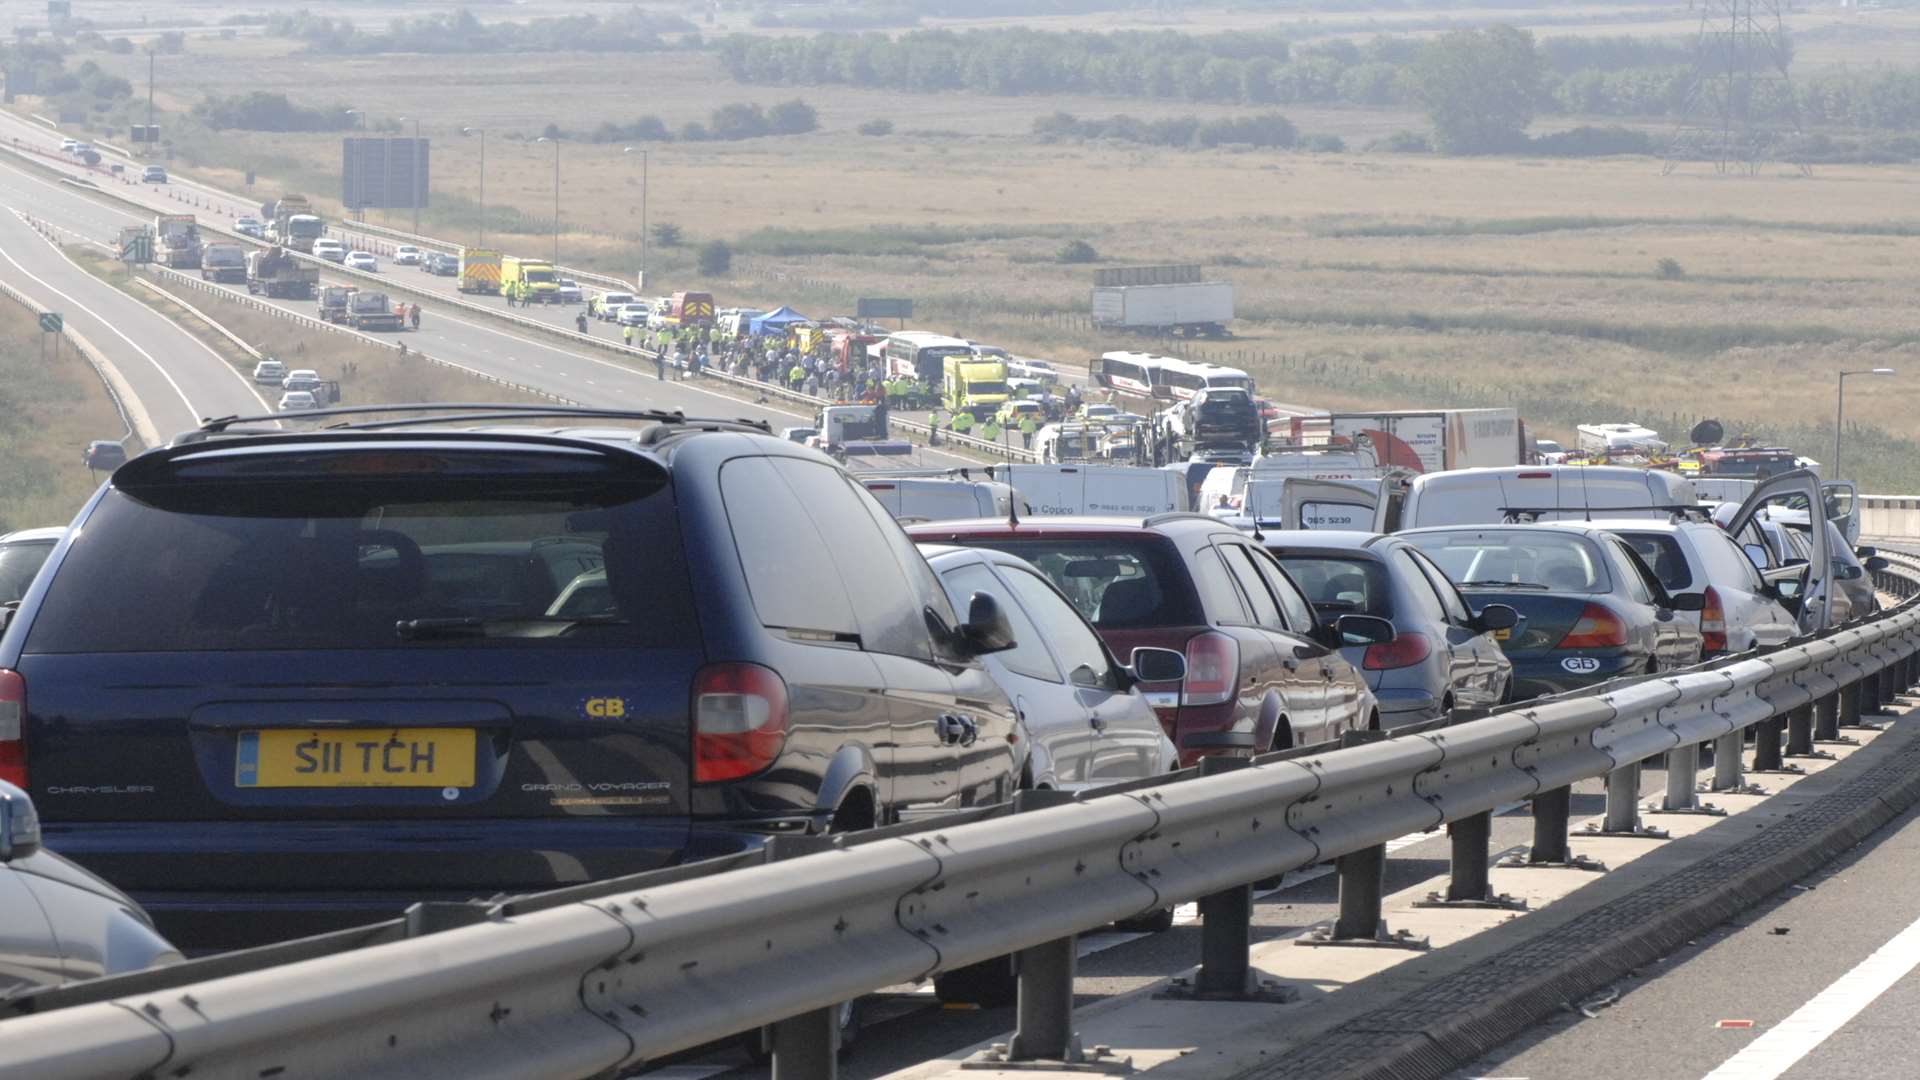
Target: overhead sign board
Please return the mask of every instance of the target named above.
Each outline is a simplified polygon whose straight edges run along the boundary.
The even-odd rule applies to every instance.
[[[429,140],[397,137],[349,137],[343,140],[342,203],[350,209],[406,209],[427,206],[430,187],[429,164]]]

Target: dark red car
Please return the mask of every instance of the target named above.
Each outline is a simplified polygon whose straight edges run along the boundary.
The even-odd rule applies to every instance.
[[[1121,659],[1140,647],[1172,648],[1185,654],[1188,674],[1180,682],[1144,685],[1185,766],[1208,754],[1248,755],[1331,739],[1342,731],[1378,726],[1378,705],[1364,681],[1338,652],[1338,647],[1390,640],[1394,631],[1384,619],[1348,614],[1325,624],[1277,561],[1249,536],[1210,516],[1176,513],[1144,518],[1051,517],[1013,522],[997,519],[923,524],[907,530],[917,540],[990,548],[1020,556],[1044,572],[1083,613]]]

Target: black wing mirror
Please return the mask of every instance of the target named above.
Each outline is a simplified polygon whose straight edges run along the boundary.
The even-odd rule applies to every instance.
[[[1884,571],[1890,566],[1890,562],[1886,558],[1871,554],[1866,557],[1864,564],[1865,568],[1868,572],[1876,573]],[[0,629],[4,629],[4,621],[0,621]],[[1873,549],[1865,549],[1869,551]]]
[[[1877,554],[1877,548],[1870,546],[1860,546],[1855,549],[1855,556],[1863,560],[1873,557]]]
[[[1475,627],[1481,631],[1509,630],[1517,625],[1519,618],[1517,610],[1509,605],[1501,604],[1488,604],[1478,612],[1475,618]]]
[[[1138,647],[1131,652],[1129,668],[1135,680],[1146,683],[1179,681],[1186,675],[1186,663],[1184,655],[1176,650],[1152,647]]]
[[[1681,593],[1669,596],[1666,606],[1669,610],[1691,612],[1705,611],[1705,593]]]
[[[987,593],[975,592],[970,599],[967,622],[960,628],[960,634],[970,654],[978,656],[1008,650],[1017,644],[1010,622],[995,597]]]
[[[1343,646],[1354,646],[1389,643],[1396,637],[1395,628],[1389,620],[1375,616],[1355,614],[1340,615],[1334,622],[1333,626]]]

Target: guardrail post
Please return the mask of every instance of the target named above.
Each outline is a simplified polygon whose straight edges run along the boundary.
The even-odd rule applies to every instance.
[[[1154,995],[1159,999],[1180,1000],[1289,1002],[1299,997],[1296,991],[1256,977],[1250,964],[1253,885],[1245,884],[1201,897],[1198,902],[1202,923],[1200,967],[1191,982],[1183,977],[1174,977],[1166,990]],[[1251,759],[1216,755],[1200,759],[1200,776],[1212,776],[1252,765]]]
[[[1812,758],[1833,758],[1831,753],[1814,749],[1814,707],[1811,703],[1791,709],[1787,718],[1787,743],[1784,756]]]
[[[1647,826],[1640,822],[1639,788],[1641,776],[1641,765],[1637,762],[1616,768],[1607,774],[1605,815],[1601,825],[1588,824],[1588,832],[1611,836],[1636,836],[1664,840],[1669,834],[1664,830]]]
[[[1754,763],[1751,771],[1755,773],[1776,773],[1797,771],[1797,767],[1791,770],[1786,767],[1782,758],[1781,740],[1786,724],[1785,717],[1774,717],[1753,725],[1755,736],[1755,746]]]
[[[1382,917],[1386,848],[1383,843],[1336,857],[1339,913],[1333,925],[1295,939],[1295,944],[1303,946],[1386,946],[1423,950],[1429,947],[1428,939],[1414,937],[1407,931],[1391,932]]]
[[[1014,963],[1018,983],[1017,1024],[1006,1054],[1007,1061],[1078,1061],[1081,1055],[1077,1036],[1073,1030],[1073,989],[1077,957],[1075,938],[1071,935],[1014,953]]]
[[[1488,852],[1491,844],[1492,814],[1491,810],[1458,819],[1448,825],[1450,844],[1450,872],[1448,886],[1444,895],[1438,892],[1429,893],[1426,899],[1415,903],[1416,907],[1463,907],[1525,910],[1527,902],[1507,894],[1493,894],[1490,882]]]
[[[771,1025],[772,1080],[835,1080],[837,1073],[840,1006],[813,1010]]]
[[[1584,856],[1573,856],[1570,851],[1569,838],[1571,786],[1564,786],[1535,794],[1530,801],[1534,823],[1532,844],[1527,856],[1510,858],[1501,864],[1503,868],[1571,868],[1605,870],[1604,866]]]
[[[1814,704],[1815,710],[1814,736],[1816,741],[1829,742],[1841,741],[1839,730],[1840,695],[1837,690],[1816,700]]]
[[[1876,685],[1879,692],[1879,707],[1876,711],[1882,714],[1892,714],[1891,706],[1896,702],[1899,689],[1896,684],[1895,666],[1891,665],[1881,670],[1876,679]]]
[[[1711,791],[1749,794],[1765,794],[1764,789],[1744,782],[1743,775],[1744,729],[1735,729],[1715,740],[1714,759],[1715,774],[1711,786]]]
[[[1689,814],[1711,816],[1725,816],[1726,811],[1709,803],[1703,803],[1697,799],[1697,774],[1700,767],[1700,743],[1692,743],[1670,749],[1667,756],[1666,793],[1658,807],[1650,812],[1666,814]],[[1737,767],[1739,760],[1737,741],[1733,757]]]
[[[1868,730],[1878,730],[1879,726],[1864,719],[1868,704],[1866,679],[1862,678],[1842,688],[1841,697],[1840,727]]]

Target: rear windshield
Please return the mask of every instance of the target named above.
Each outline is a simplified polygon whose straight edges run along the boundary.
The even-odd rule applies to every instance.
[[[1465,587],[1520,587],[1572,593],[1602,593],[1611,591],[1610,581],[1595,545],[1583,536],[1553,528],[1536,526],[1494,530],[1470,530],[1413,533],[1403,536],[1432,558],[1455,584]]]
[[[1685,592],[1693,584],[1687,560],[1675,536],[1657,533],[1623,533],[1618,534],[1640,557],[1652,571],[1669,593]]]
[[[1388,576],[1383,566],[1373,560],[1312,555],[1284,555],[1276,553],[1284,567],[1319,613],[1326,614],[1363,613],[1384,618],[1392,618]]]
[[[198,482],[110,492],[86,522],[86,537],[60,565],[24,646],[29,653],[481,647],[684,646],[698,639],[670,489],[657,482],[581,477],[519,477],[508,475],[393,479],[302,476],[273,482]]]
[[[1200,625],[1206,622],[1185,571],[1170,546],[1152,539],[1121,538],[1084,540],[1040,538],[1026,540],[996,539],[968,542],[972,546],[992,548],[1024,558],[1043,572],[1098,629],[1119,629]]]

